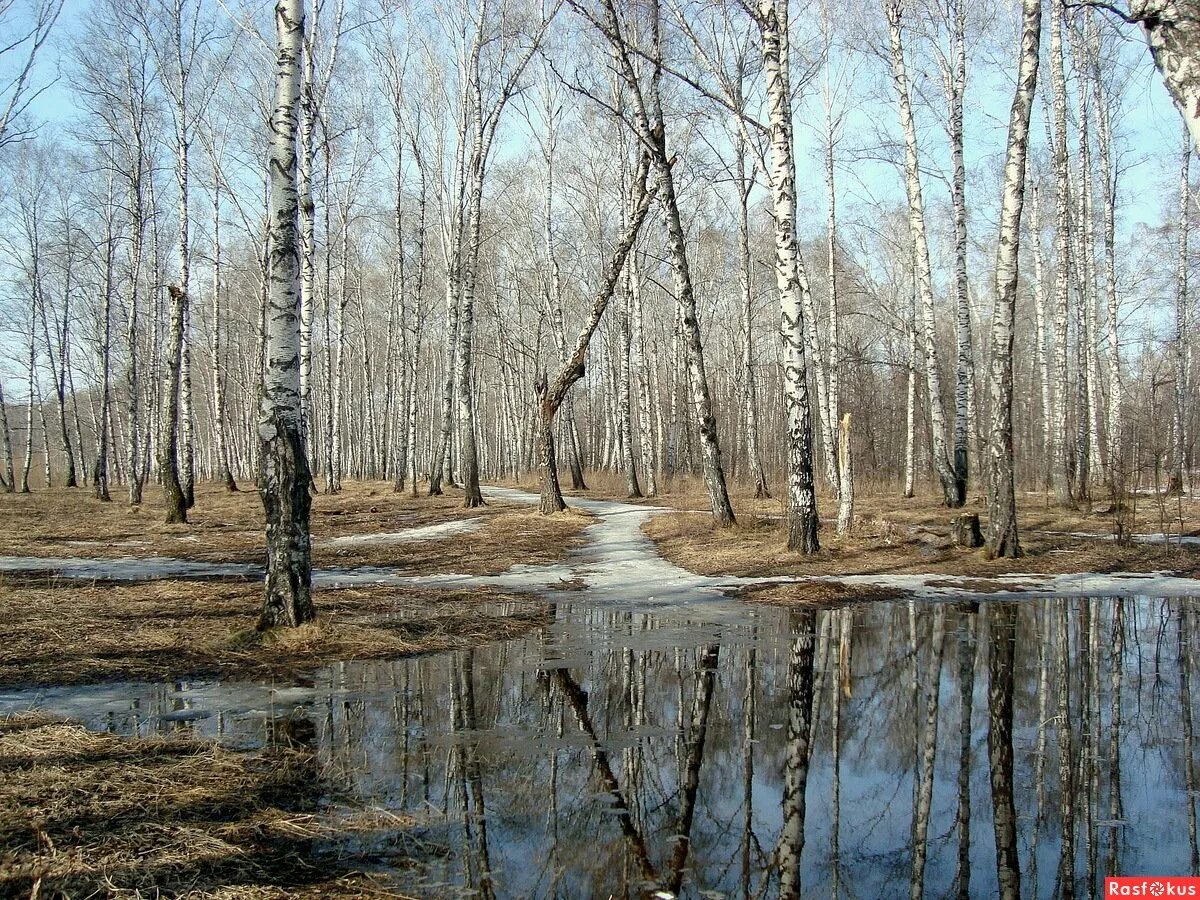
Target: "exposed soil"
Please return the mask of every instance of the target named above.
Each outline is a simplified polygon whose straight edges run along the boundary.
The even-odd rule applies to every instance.
[[[332,661],[391,657],[471,647],[518,636],[546,622],[547,607],[527,597],[518,597],[483,588],[467,590],[427,590],[372,587],[341,589],[316,593],[317,621],[300,628],[259,634],[254,628],[263,592],[259,583],[174,581],[101,585],[9,577],[0,577],[0,686],[92,683],[113,680],[164,680],[193,677],[294,680]]]
[[[452,488],[437,498],[393,492],[389,482],[347,483],[338,495],[314,495],[312,510],[313,566],[379,565],[396,567],[401,574],[448,572],[473,575],[499,574],[517,563],[544,564],[555,562],[580,543],[580,533],[592,519],[583,513],[543,518],[527,505],[497,499],[477,509],[464,509],[460,492]],[[133,508],[116,496],[113,503],[96,502],[88,489],[58,488],[26,494],[0,494],[0,555],[107,558],[164,556],[204,562],[262,563],[264,555],[264,524],[261,500],[255,491],[227,492],[220,485],[205,483],[196,486],[196,501],[186,525],[164,525],[159,491],[147,488],[145,504]],[[409,543],[329,545],[329,538],[396,532],[456,520],[478,520],[478,530]]]
[[[0,718],[0,895],[13,897],[176,896],[219,898],[401,897],[352,868],[356,861],[322,851],[324,836],[345,831],[346,825],[315,814],[325,789],[311,753],[302,746],[277,746],[255,753],[234,752],[183,737],[133,739],[89,732],[82,727],[31,715]],[[360,829],[398,831],[405,824],[391,814],[372,823],[354,823]]]

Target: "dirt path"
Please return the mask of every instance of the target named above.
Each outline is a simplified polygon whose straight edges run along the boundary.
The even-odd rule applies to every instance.
[[[561,591],[585,591],[593,602],[638,608],[706,604],[713,615],[721,619],[737,606],[718,602],[740,591],[752,594],[772,586],[771,600],[852,599],[884,595],[953,600],[1058,596],[1200,596],[1200,579],[1178,577],[1166,572],[1048,575],[1016,573],[985,578],[938,574],[870,574],[753,578],[697,575],[665,559],[641,528],[653,516],[674,512],[671,508],[573,497],[572,504],[597,517],[584,531],[584,546],[571,552],[563,562],[549,565],[515,565],[499,575],[432,574],[412,576],[387,567],[319,568],[312,572],[316,589],[376,586],[399,587],[492,588],[507,591],[534,592],[552,599]],[[202,563],[165,557],[104,559],[0,556],[0,573],[120,582],[168,579],[257,579],[263,574],[260,566],[229,563]],[[512,488],[487,487],[484,494],[494,499],[530,504],[537,503],[537,494]],[[424,529],[425,537],[450,537],[471,526],[467,522]],[[354,541],[404,540],[403,534],[349,536]],[[453,567],[453,549],[446,553],[448,566]]]

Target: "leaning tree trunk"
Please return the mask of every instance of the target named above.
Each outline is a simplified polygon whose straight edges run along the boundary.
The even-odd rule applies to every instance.
[[[643,155],[634,184],[635,204],[621,238],[615,247],[603,282],[593,301],[589,316],[577,338],[572,353],[563,363],[553,382],[549,382],[545,374],[539,377],[536,387],[538,398],[538,458],[540,478],[540,512],[545,516],[564,510],[565,506],[557,476],[556,457],[553,434],[555,416],[573,384],[583,378],[585,362],[591,339],[618,285],[624,265],[639,232],[655,193],[655,189],[647,190],[648,159]]]
[[[1023,208],[1030,121],[1037,80],[1041,27],[1041,0],[1025,0],[1017,85],[1010,116],[1001,208],[1000,233],[995,266],[996,299],[993,313],[991,363],[991,406],[988,547],[990,555],[1014,558],[1021,555],[1017,529],[1014,477],[1012,410],[1013,404],[1013,355],[1021,218]]]
[[[171,303],[166,349],[164,394],[162,402],[159,434],[158,461],[166,508],[166,524],[187,523],[186,499],[180,480],[178,462],[179,402],[183,336],[187,299],[185,292],[179,286],[172,284],[167,287]]]
[[[804,311],[800,296],[808,287],[800,262],[796,230],[795,168],[791,124],[791,98],[786,39],[788,24],[787,2],[780,4],[767,0],[759,6],[759,25],[770,115],[769,126],[771,157],[770,176],[775,232],[775,270],[780,303],[784,394],[787,422],[788,485],[787,528],[789,549],[811,554],[819,550],[817,506],[813,478],[811,410],[803,342]]]
[[[267,519],[267,576],[259,629],[283,625],[296,626],[315,618],[311,590],[309,469],[303,434],[300,380],[300,260],[298,236],[297,150],[296,143],[304,21],[304,0],[279,0],[275,9],[277,36],[276,93],[271,125],[269,177],[270,194],[271,269],[263,387],[259,423],[261,447],[260,491]]]
[[[937,350],[936,322],[930,257],[926,232],[925,208],[920,177],[917,137],[911,104],[909,82],[905,64],[901,24],[902,0],[885,0],[885,11],[888,19],[893,77],[898,99],[900,120],[905,139],[905,180],[909,212],[909,225],[914,248],[916,275],[920,303],[932,457],[942,488],[945,506],[953,507],[962,506],[952,464],[947,452],[945,414],[942,401],[942,389]]]
[[[667,233],[667,247],[673,278],[673,288],[683,339],[687,380],[690,387],[705,480],[714,522],[722,527],[734,524],[735,518],[728,494],[709,383],[705,365],[694,287],[686,245],[686,236],[679,208],[673,169],[676,158],[668,154],[660,94],[661,66],[654,66],[645,93],[616,13],[615,0],[605,0],[605,22],[599,26],[615,51],[615,62],[634,102],[634,123],[642,146],[650,155],[656,171],[661,206]],[[657,2],[651,4],[651,25],[653,46],[659,47],[661,43],[659,8]]]
[[[1177,108],[1183,117],[1197,151],[1200,152],[1200,53],[1200,0],[1130,0],[1130,18],[1143,26],[1154,61]]]

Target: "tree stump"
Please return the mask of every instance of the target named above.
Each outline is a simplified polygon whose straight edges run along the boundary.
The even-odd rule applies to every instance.
[[[983,546],[984,540],[981,532],[979,516],[975,514],[963,514],[954,518],[951,524],[954,545],[961,548],[977,548]]]

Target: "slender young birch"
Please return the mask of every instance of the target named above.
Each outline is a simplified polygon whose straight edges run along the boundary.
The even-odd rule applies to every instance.
[[[114,247],[115,239],[113,227],[114,209],[114,197],[111,173],[107,183],[107,193],[104,213],[105,219],[105,231],[103,244],[104,261],[102,273],[100,322],[99,327],[99,353],[101,389],[101,399],[97,433],[97,449],[93,477],[94,497],[104,502],[110,502],[108,462],[109,446],[108,438],[111,397],[111,359],[112,303],[114,287]],[[3,422],[5,434],[4,439],[7,446],[7,423]],[[0,396],[0,411],[4,405]]]
[[[1174,442],[1171,457],[1172,470],[1168,490],[1179,492],[1190,487],[1187,459],[1189,446],[1187,429],[1190,396],[1188,348],[1190,337],[1190,325],[1188,289],[1189,207],[1190,197],[1189,168],[1193,150],[1190,141],[1186,141],[1181,156],[1179,198],[1179,216],[1177,230],[1177,260],[1175,278],[1175,334],[1173,344],[1174,382],[1175,393],[1173,434]]]
[[[649,378],[647,373],[648,357],[646,347],[641,270],[637,263],[637,255],[635,252],[628,261],[631,312],[631,355],[630,362],[633,375],[633,387],[636,391],[637,421],[640,438],[639,446],[642,471],[646,497],[654,497],[658,494],[656,481]],[[571,443],[573,455],[578,454],[569,432],[568,439]],[[574,424],[569,419],[568,428]]]
[[[166,350],[163,392],[159,423],[159,438],[157,450],[159,474],[162,483],[166,508],[166,524],[187,523],[187,501],[181,482],[178,460],[180,383],[187,298],[183,289],[175,284],[169,284],[168,291],[170,302],[170,316],[166,338]]]
[[[1030,187],[1031,193],[1031,209],[1030,236],[1033,246],[1033,288],[1035,311],[1035,364],[1039,375],[1042,421],[1043,486],[1046,491],[1050,489],[1054,432],[1049,351],[1047,345],[1047,317],[1044,274],[1045,264],[1042,240],[1040,210],[1040,193],[1037,178],[1033,177]]]
[[[787,548],[811,555],[819,550],[817,509],[812,466],[812,438],[810,402],[804,345],[804,307],[800,295],[808,291],[807,278],[800,263],[796,227],[795,163],[791,118],[791,97],[786,38],[789,19],[788,0],[762,0],[757,9],[769,110],[770,169],[769,173],[774,219],[776,281],[780,305],[784,394],[787,422],[788,486],[787,519]]]
[[[1110,109],[1111,100],[1101,68],[1098,30],[1094,17],[1089,17],[1087,23],[1091,55],[1091,70],[1095,101],[1103,211],[1102,220],[1102,238],[1104,246],[1104,277],[1107,303],[1108,383],[1107,433],[1106,456],[1110,486],[1115,496],[1119,494],[1117,487],[1123,468],[1122,414],[1124,391],[1121,374],[1119,331],[1120,300],[1117,286],[1116,269],[1115,221],[1117,174],[1115,166]],[[1185,145],[1190,151],[1190,139],[1185,134]]]
[[[748,175],[746,171],[746,140],[741,127],[734,135],[736,153],[735,173],[738,195],[738,229],[739,271],[743,338],[741,361],[745,407],[746,453],[756,500],[770,497],[762,464],[759,443],[758,408],[753,335],[753,273],[750,240],[749,197],[756,181],[752,172]]]
[[[3,454],[3,489],[5,493],[13,493],[16,489],[12,443],[2,382],[0,380],[0,448]]]
[[[1073,507],[1075,503],[1072,479],[1071,455],[1067,437],[1068,385],[1069,272],[1070,262],[1069,166],[1066,141],[1067,121],[1067,104],[1062,41],[1062,0],[1051,0],[1051,38],[1050,45],[1051,79],[1053,91],[1053,127],[1050,140],[1056,189],[1054,320],[1054,363],[1055,385],[1054,436],[1052,474],[1057,502],[1062,506]],[[1051,128],[1050,118],[1046,117],[1047,129]]]
[[[967,78],[965,39],[967,0],[951,0],[949,7],[952,37],[950,58],[943,67],[942,76],[949,114],[947,126],[952,158],[951,198],[953,214],[954,254],[953,292],[956,315],[955,409],[953,435],[953,460],[958,506],[966,502],[968,488],[970,434],[977,424],[970,419],[974,386],[974,371],[967,266],[968,238],[966,200],[966,170],[964,156],[964,100]]]
[[[302,428],[300,376],[300,267],[298,239],[297,141],[304,28],[304,0],[279,0],[275,8],[277,42],[275,99],[272,113],[269,158],[271,261],[265,364],[258,433],[261,444],[260,490],[267,521],[267,576],[259,628],[300,625],[314,618],[311,590],[309,469]]]
[[[221,231],[221,194],[220,179],[216,178],[214,185],[213,198],[212,321],[211,364],[213,419],[213,428],[216,445],[217,476],[228,492],[237,492],[238,488],[231,469],[227,433],[225,387],[226,374],[223,362],[222,339],[223,324],[221,299],[223,287]]]
[[[888,23],[893,79],[898,97],[899,115],[905,143],[905,180],[909,212],[909,225],[913,241],[922,329],[932,457],[935,470],[940,480],[945,506],[960,507],[963,502],[958,493],[953,466],[947,452],[945,415],[942,398],[942,388],[936,341],[936,322],[930,257],[926,231],[925,208],[919,169],[920,159],[904,54],[902,26],[902,0],[883,0]]]
[[[1041,0],[1024,0],[1017,83],[1011,109],[1001,202],[1000,231],[995,267],[996,298],[993,311],[990,377],[991,423],[989,445],[988,551],[990,555],[1014,558],[1022,554],[1018,538],[1014,478],[1012,410],[1013,406],[1013,356],[1021,221],[1024,199],[1030,121],[1037,82],[1041,29]]]

